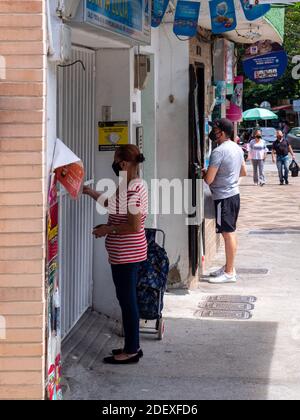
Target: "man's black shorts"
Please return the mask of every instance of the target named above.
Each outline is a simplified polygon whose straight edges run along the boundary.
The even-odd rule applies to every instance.
[[[240,195],[236,195],[225,199],[215,201],[216,215],[217,233],[221,234],[222,233],[232,233],[236,231],[237,227],[237,222],[240,210]]]

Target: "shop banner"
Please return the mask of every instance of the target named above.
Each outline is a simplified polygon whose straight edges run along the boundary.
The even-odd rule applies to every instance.
[[[137,0],[125,1],[107,0],[103,1],[95,0],[84,0],[84,19],[86,23],[99,27],[101,27],[108,30],[142,42],[149,43],[151,42],[151,21],[150,17],[151,9],[149,6],[149,0]]]
[[[125,145],[129,143],[129,126],[128,121],[115,121],[111,122],[99,122],[99,151],[115,151],[117,147],[121,145]]]
[[[54,158],[52,167],[55,172],[57,181],[60,182],[67,191],[72,199],[78,199],[80,196],[83,188],[85,172],[84,169],[83,164],[79,158],[58,138],[56,142]]]
[[[251,46],[246,50],[246,54],[243,60],[243,65],[244,71],[248,78],[258,84],[263,84],[272,83],[283,76],[288,66],[288,57],[282,46],[269,40],[265,41],[261,41]]]
[[[169,0],[153,0],[152,3],[152,11],[151,26],[155,28],[159,26],[160,25],[165,14],[169,3]]]
[[[48,326],[48,341],[47,362],[48,372],[47,391],[49,400],[63,400],[61,385],[61,335],[60,312],[60,289],[58,272],[58,203],[56,183],[56,178],[54,174],[51,180],[51,184],[48,199],[48,229],[47,252],[47,304]]]
[[[216,34],[220,34],[226,32],[236,29],[237,23],[234,0],[213,0],[209,2],[211,18],[212,28],[212,32]]]
[[[269,4],[250,4],[249,0],[240,0],[241,2],[244,13],[247,20],[252,21],[253,21],[262,17],[267,13],[270,11],[271,7]]]
[[[238,122],[242,120],[243,110],[243,91],[244,77],[242,76],[237,76],[234,80],[234,90],[233,94],[229,100],[228,105],[226,112],[226,117],[233,122]]]
[[[174,22],[174,31],[175,35],[180,36],[194,37],[196,35],[197,31],[199,17],[201,4],[200,2],[188,1],[179,0],[177,4]]]

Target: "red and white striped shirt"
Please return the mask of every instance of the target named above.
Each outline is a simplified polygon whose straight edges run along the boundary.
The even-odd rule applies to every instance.
[[[129,185],[127,191],[121,192],[109,200],[109,214],[108,225],[115,226],[128,223],[128,211],[134,214],[134,211],[142,214],[142,225],[141,229],[138,233],[128,234],[112,234],[107,236],[106,241],[106,248],[108,252],[110,264],[114,265],[134,263],[145,261],[147,258],[147,242],[145,234],[145,222],[148,212],[148,194],[147,189],[144,183],[141,179],[134,179]]]

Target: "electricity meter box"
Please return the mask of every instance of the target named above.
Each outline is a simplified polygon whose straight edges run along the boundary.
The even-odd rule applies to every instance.
[[[142,90],[146,88],[149,77],[151,70],[151,65],[150,56],[140,54],[135,56],[135,89]]]

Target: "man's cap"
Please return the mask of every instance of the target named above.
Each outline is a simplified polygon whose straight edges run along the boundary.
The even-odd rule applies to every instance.
[[[231,136],[234,130],[234,126],[232,122],[228,119],[224,118],[220,119],[217,119],[212,122],[209,123],[209,125],[213,128],[217,128],[224,132],[228,135]]]

